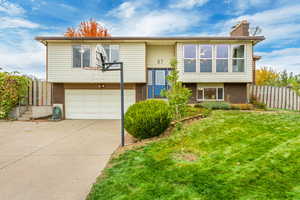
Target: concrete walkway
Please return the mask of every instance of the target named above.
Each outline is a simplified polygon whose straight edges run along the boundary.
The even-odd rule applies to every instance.
[[[66,120],[58,122],[0,122],[0,200],[84,200],[94,182],[107,162],[111,154],[118,146],[120,142],[119,137],[119,120]]]

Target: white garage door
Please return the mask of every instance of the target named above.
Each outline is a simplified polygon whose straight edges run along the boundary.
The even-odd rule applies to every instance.
[[[65,90],[65,104],[66,118],[69,119],[120,119],[120,90],[79,90],[76,89],[72,90]],[[125,113],[129,106],[135,103],[135,90],[125,90],[125,94],[124,98],[125,100]]]

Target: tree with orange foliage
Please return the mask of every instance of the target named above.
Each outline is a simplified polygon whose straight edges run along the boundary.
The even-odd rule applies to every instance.
[[[77,29],[72,28],[68,28],[64,35],[64,36],[69,37],[109,37],[111,36],[106,29],[93,19],[90,19],[90,21],[85,21],[80,23]]]
[[[261,69],[256,70],[256,74],[255,77],[256,81],[256,85],[274,85],[276,82],[279,76],[279,73],[270,68],[266,67],[262,67]]]

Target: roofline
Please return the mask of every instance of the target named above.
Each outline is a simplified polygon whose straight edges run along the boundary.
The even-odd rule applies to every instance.
[[[132,37],[124,36],[104,37],[75,37],[55,36],[39,36],[34,39],[43,43],[46,41],[64,41],[62,40],[71,41],[89,41],[87,40],[93,41],[98,40],[102,41],[123,40],[133,40],[137,41],[142,40],[140,41],[166,40],[170,40],[179,41],[177,40],[184,41],[195,41],[216,40],[225,40],[232,41],[236,40],[249,41],[254,41],[255,44],[266,39],[265,38],[264,36],[213,36],[193,37],[184,36],[182,37]]]

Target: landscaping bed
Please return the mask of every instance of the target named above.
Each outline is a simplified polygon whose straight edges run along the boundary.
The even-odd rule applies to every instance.
[[[110,166],[104,170],[103,174],[94,185],[87,199],[91,200],[106,199],[150,199],[229,199],[300,199],[300,118],[298,113],[291,112],[279,113],[248,112],[234,111],[214,111],[210,117],[181,128],[174,129],[170,136],[162,139],[128,151],[111,160]]]

